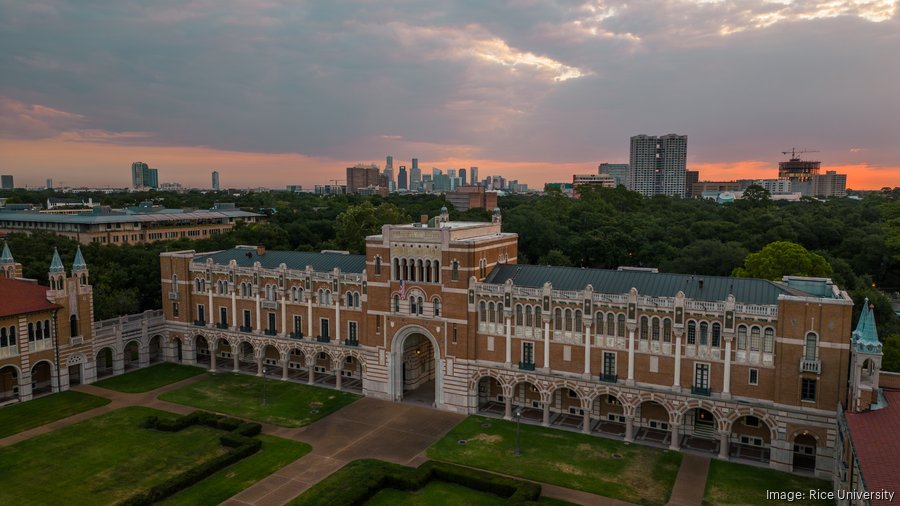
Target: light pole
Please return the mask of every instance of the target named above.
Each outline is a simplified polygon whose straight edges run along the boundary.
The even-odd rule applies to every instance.
[[[268,370],[266,366],[263,369],[263,379],[264,377],[263,386],[263,405],[265,406],[268,404],[267,399],[267,374]]]
[[[515,456],[521,456],[520,441],[520,420],[522,413],[522,407],[517,407],[514,414],[516,421],[516,439]]]

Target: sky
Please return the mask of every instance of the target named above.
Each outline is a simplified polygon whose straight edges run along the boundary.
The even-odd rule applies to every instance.
[[[42,184],[49,177],[58,185],[127,187],[131,162],[143,161],[159,170],[159,181],[209,187],[211,170],[219,170],[223,187],[310,185],[345,179],[345,167],[358,162],[384,164],[385,155],[394,155],[395,168],[417,156],[423,169],[478,166],[480,175],[499,174],[540,187],[544,181],[571,181],[572,173],[594,173],[601,162],[627,162],[630,135],[688,134],[688,167],[706,180],[777,177],[777,164],[792,147],[817,151],[802,156],[821,160],[823,169],[848,173],[848,187],[862,189],[900,185],[900,2],[891,0],[791,0],[471,1],[366,0],[362,1],[235,0],[139,1],[0,0],[0,173],[15,175],[17,186]]]

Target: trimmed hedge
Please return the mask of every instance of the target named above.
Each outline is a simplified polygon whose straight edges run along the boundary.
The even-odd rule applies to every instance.
[[[438,480],[457,484],[476,490],[507,498],[507,503],[511,505],[534,505],[541,495],[541,485],[452,464],[430,461],[423,464],[417,469],[382,461],[365,459],[352,462],[340,470],[314,486],[291,502],[290,506],[336,505],[354,506],[363,504],[384,488],[390,488],[408,491],[418,490],[432,480]]]
[[[220,438],[220,444],[233,450],[185,471],[150,489],[136,494],[118,504],[122,506],[139,506],[150,505],[159,501],[195,484],[218,471],[239,461],[259,451],[262,445],[261,441],[253,437],[261,432],[261,425],[257,423],[245,423],[237,419],[200,411],[195,412],[173,419],[160,420],[155,416],[150,416],[140,425],[144,428],[173,432],[177,432],[193,425],[200,425],[227,431]]]

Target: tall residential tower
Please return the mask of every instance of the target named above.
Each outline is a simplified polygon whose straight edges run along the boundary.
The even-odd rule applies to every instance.
[[[636,191],[646,196],[660,195],[679,196],[683,197],[685,193],[685,180],[687,135],[668,134],[660,137],[655,136],[639,135],[631,137],[629,176],[628,181],[629,189]]]

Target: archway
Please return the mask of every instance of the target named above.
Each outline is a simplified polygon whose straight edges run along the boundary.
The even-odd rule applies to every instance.
[[[391,350],[392,398],[397,401],[406,401],[439,406],[443,404],[442,374],[440,358],[440,349],[436,340],[426,329],[417,325],[410,325],[398,331],[392,339]]]
[[[363,365],[357,358],[351,355],[346,355],[343,360],[343,368],[341,371],[342,377],[342,389],[354,392],[361,393],[362,391]]]
[[[636,424],[639,428],[634,438],[637,440],[642,440],[659,444],[669,445],[671,438],[671,434],[669,420],[670,418],[669,413],[665,406],[655,401],[648,400],[643,402],[638,406],[635,417]]]
[[[559,387],[551,395],[549,408],[551,412],[550,424],[573,429],[580,429],[584,421],[584,410],[582,407],[580,397],[576,391],[566,387]]]
[[[225,338],[215,338],[212,342],[215,346],[215,350],[210,349],[210,359],[212,358],[214,352],[216,360],[215,365],[216,371],[231,371],[233,367],[233,356],[230,344]],[[200,359],[198,353],[198,362]],[[210,364],[210,368],[212,368],[212,364]]]
[[[505,408],[505,399],[503,396],[503,387],[495,377],[487,376],[480,379],[477,386],[477,412],[482,413],[503,416]]]
[[[762,418],[750,415],[745,415],[735,420],[732,424],[729,447],[729,456],[768,464],[770,458],[771,438],[771,429]]]
[[[10,365],[0,368],[0,403],[18,400],[19,398],[19,371],[13,366]]]
[[[793,445],[793,471],[815,472],[816,468],[816,458],[817,442],[814,436],[808,433],[800,433],[794,438]]]
[[[98,353],[96,357],[96,375],[97,379],[112,375],[114,371],[113,364],[113,350],[108,347],[103,347]]]
[[[31,372],[32,390],[33,397],[40,395],[52,393],[53,389],[53,375],[51,365],[49,361],[43,360],[34,365]]]
[[[150,340],[148,344],[148,349],[149,363],[153,364],[162,360],[163,356],[162,354],[161,339],[161,335],[154,335]]]
[[[684,427],[683,446],[690,449],[715,453],[719,451],[720,442],[717,432],[715,415],[708,410],[700,407],[696,407],[687,411],[684,416]]]
[[[601,394],[594,398],[592,405],[591,416],[598,420],[593,429],[594,432],[610,434],[618,436],[624,436],[626,432],[626,420],[624,414],[624,406],[617,396],[611,393],[606,394]]]
[[[211,364],[211,352],[209,343],[205,336],[199,335],[195,335],[195,345],[197,364],[206,366],[208,368]]]
[[[265,345],[262,356],[265,377],[281,379],[283,372],[280,353],[276,347],[271,345]]]
[[[255,354],[253,346],[248,341],[242,341],[237,348],[238,352],[238,361],[239,369],[242,371],[256,374],[258,368],[256,364]]]
[[[522,409],[521,419],[541,423],[543,419],[543,405],[541,396],[541,392],[538,386],[528,381],[523,381],[518,383],[513,387],[512,402],[513,414],[518,406]]]
[[[174,353],[174,357],[177,362],[180,363],[183,361],[183,349],[182,342],[180,338],[177,337],[172,339],[172,345]]]
[[[306,357],[302,349],[298,348],[292,348],[288,355],[288,361],[287,365],[288,369],[288,378],[296,381],[307,382],[309,374],[306,365]]]
[[[132,340],[126,344],[124,351],[124,366],[125,370],[133,369],[139,366],[140,347],[138,341]]]

